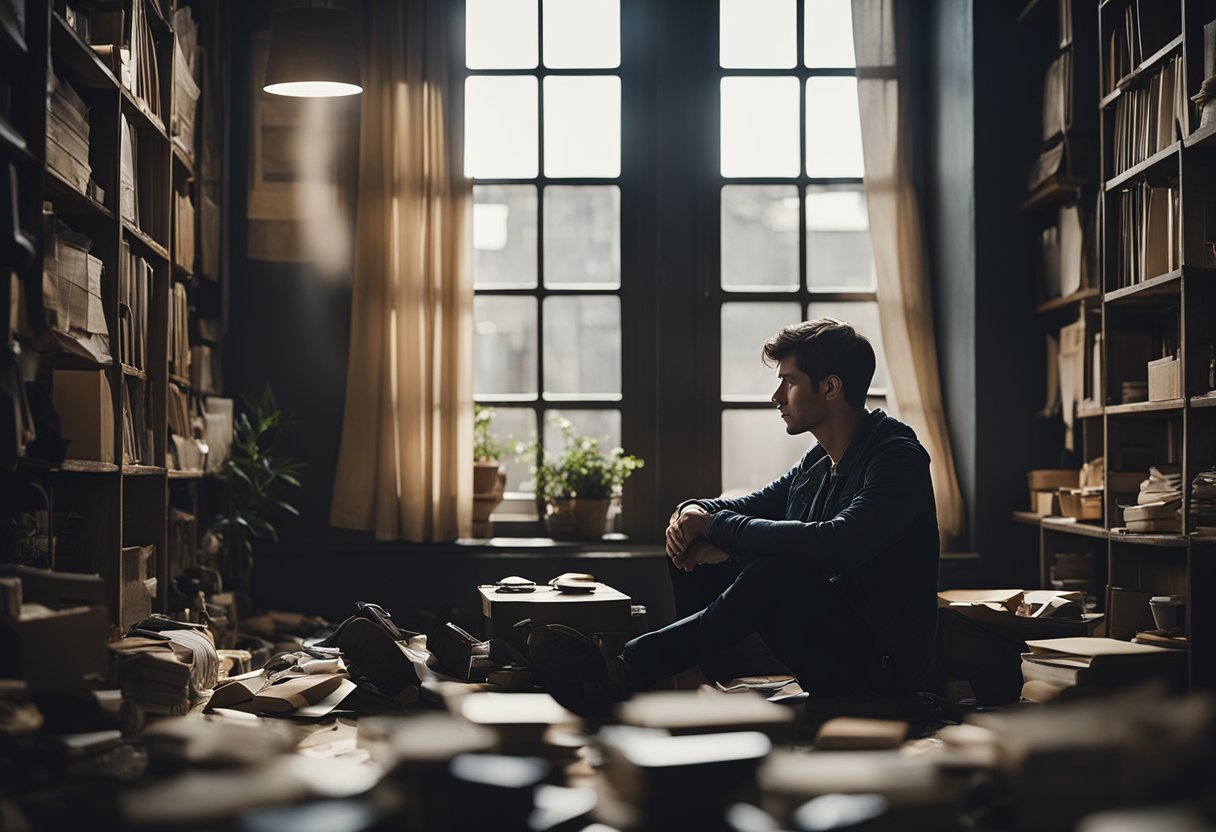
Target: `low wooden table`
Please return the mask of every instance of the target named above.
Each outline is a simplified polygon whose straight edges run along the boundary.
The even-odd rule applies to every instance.
[[[593,593],[563,593],[547,585],[538,585],[532,593],[498,592],[494,585],[478,586],[484,616],[491,621],[496,635],[511,640],[512,628],[519,620],[530,619],[536,624],[563,624],[590,636],[596,633],[626,633],[636,628],[631,619],[632,602],[630,597],[605,584],[597,582]]]

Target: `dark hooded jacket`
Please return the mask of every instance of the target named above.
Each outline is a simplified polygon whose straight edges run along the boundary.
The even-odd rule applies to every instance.
[[[881,652],[891,657],[906,686],[913,690],[935,690],[934,653],[940,544],[928,455],[911,428],[877,409],[867,414],[835,469],[823,448],[816,443],[787,474],[756,491],[740,498],[694,500],[712,514],[708,535],[711,542],[745,564],[759,558],[791,558],[826,576],[872,626]],[[846,634],[820,634],[840,638]]]

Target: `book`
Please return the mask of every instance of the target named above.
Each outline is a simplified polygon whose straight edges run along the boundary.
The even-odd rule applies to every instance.
[[[905,721],[842,717],[838,717],[829,720],[820,727],[815,740],[815,749],[819,751],[836,750],[856,751],[893,749],[899,747],[907,737],[909,726]]]

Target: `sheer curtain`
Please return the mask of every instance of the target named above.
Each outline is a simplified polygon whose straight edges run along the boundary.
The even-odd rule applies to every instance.
[[[964,530],[964,511],[945,417],[934,334],[933,315],[918,203],[912,180],[907,135],[900,130],[908,99],[901,89],[895,0],[852,0],[853,22],[865,171],[865,187],[877,279],[877,298],[891,384],[900,418],[913,428],[932,458],[931,470],[942,540],[958,538]]]
[[[450,28],[444,19],[453,4],[438,0],[364,3],[366,46],[364,50],[356,243],[350,347],[342,436],[331,511],[333,526],[372,531],[380,540],[440,541],[468,535],[472,523],[472,282],[467,249],[471,210],[471,184],[454,168],[456,135],[445,122],[451,111],[448,78]]]

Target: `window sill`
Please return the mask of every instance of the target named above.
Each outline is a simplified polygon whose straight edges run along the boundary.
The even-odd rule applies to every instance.
[[[632,541],[622,534],[609,534],[598,540],[559,540],[537,536],[497,536],[484,539],[464,538],[449,542],[377,541],[370,534],[331,529],[330,534],[299,540],[285,540],[282,544],[257,553],[256,559],[273,559],[315,555],[352,556],[381,556],[395,558],[457,557],[494,558],[506,556],[532,558],[570,557],[603,559],[616,558],[665,558],[665,552],[662,543]]]

